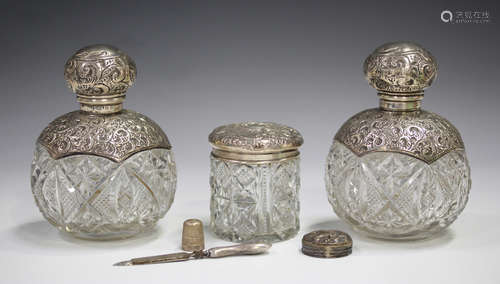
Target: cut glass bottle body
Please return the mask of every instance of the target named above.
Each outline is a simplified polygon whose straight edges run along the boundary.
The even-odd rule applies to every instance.
[[[298,192],[300,187],[299,166],[299,157],[280,161],[258,164],[245,163],[215,158],[211,155],[211,172],[210,176],[211,192],[211,227],[215,234],[224,239],[235,242],[254,241],[279,241],[288,239],[296,235],[300,227],[299,222],[299,203]]]
[[[338,216],[359,231],[374,237],[390,239],[416,239],[428,237],[442,230],[452,223],[462,211],[466,205],[471,184],[469,166],[464,150],[458,149],[446,154],[430,164],[405,154],[390,152],[372,152],[359,157],[340,142],[335,140],[327,157],[326,178],[326,185],[330,203]]]
[[[164,216],[173,202],[176,186],[176,169],[171,150],[165,149],[152,149],[139,152],[121,162],[115,162],[109,159],[93,155],[73,155],[57,159],[53,159],[43,145],[37,143],[31,173],[32,191],[37,205],[45,218],[60,230],[82,238],[91,239],[116,239],[129,237],[152,228],[160,217]]]

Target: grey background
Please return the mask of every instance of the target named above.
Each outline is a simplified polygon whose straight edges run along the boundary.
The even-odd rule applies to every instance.
[[[115,45],[125,51],[135,60],[138,67],[138,76],[135,86],[129,90],[125,106],[148,115],[162,126],[173,144],[179,167],[180,178],[185,178],[193,169],[207,172],[208,134],[214,127],[225,123],[249,120],[276,121],[295,127],[304,134],[303,169],[322,173],[324,160],[334,134],[346,119],[360,110],[376,106],[378,101],[375,91],[369,87],[362,75],[362,62],[373,49],[386,41],[409,40],[417,42],[427,48],[437,57],[439,65],[438,79],[426,93],[424,108],[445,116],[461,130],[474,171],[494,165],[500,156],[496,146],[500,137],[498,132],[500,97],[498,93],[499,65],[497,8],[495,2],[443,3],[436,1],[427,4],[401,1],[351,1],[340,3],[325,1],[162,1],[153,2],[56,1],[25,3],[12,1],[2,9],[2,61],[0,65],[2,100],[0,107],[2,160],[0,171],[5,176],[27,176],[34,142],[41,131],[54,117],[78,108],[75,97],[66,86],[62,74],[65,61],[79,48],[92,43],[107,43]],[[439,14],[443,9],[488,11],[493,19],[491,24],[446,24],[441,22]],[[28,183],[19,195],[29,195]]]
[[[136,282],[146,279],[187,279],[199,281],[219,277],[230,282],[240,275],[249,264],[245,258],[235,258],[227,261],[184,264],[169,270],[160,265],[121,273],[108,264],[133,256],[149,255],[178,248],[182,220],[196,216],[207,223],[209,214],[208,157],[210,148],[206,137],[214,127],[227,123],[249,120],[274,121],[294,126],[304,135],[305,143],[302,148],[301,231],[295,239],[275,245],[271,258],[264,256],[250,263],[263,272],[247,276],[246,281],[253,282],[275,277],[293,282],[311,280],[311,274],[326,279],[331,264],[302,256],[298,251],[301,236],[310,230],[335,227],[351,232],[333,213],[327,201],[323,180],[325,159],[334,135],[344,121],[357,112],[379,105],[376,93],[363,78],[362,63],[371,50],[388,41],[407,40],[418,42],[433,53],[439,64],[438,78],[426,92],[422,107],[445,116],[461,131],[472,168],[473,183],[470,202],[462,215],[444,236],[426,243],[386,243],[363,239],[355,234],[355,256],[337,261],[335,277],[342,283],[351,278],[364,279],[360,283],[388,283],[389,277],[422,283],[427,274],[413,271],[417,266],[438,282],[472,282],[481,279],[499,283],[495,257],[500,253],[498,242],[498,188],[500,124],[499,63],[498,4],[494,1],[428,1],[195,1],[78,1],[3,2],[0,11],[1,42],[0,89],[0,247],[3,253],[0,264],[9,283],[37,278],[40,282],[68,281],[93,282]],[[78,108],[75,97],[66,86],[63,77],[63,64],[78,48],[95,43],[109,43],[122,49],[134,59],[139,70],[136,84],[128,91],[125,107],[147,114],[164,129],[173,145],[178,168],[178,188],[173,206],[154,234],[142,240],[103,244],[80,241],[59,235],[41,216],[31,197],[29,171],[35,140],[46,125],[58,116]],[[444,24],[439,15],[445,9],[456,11],[489,11],[491,24]],[[207,234],[207,246],[224,243]],[[221,266],[232,276],[220,277]],[[83,266],[93,273],[80,273]],[[301,271],[292,271],[289,267],[302,267]]]

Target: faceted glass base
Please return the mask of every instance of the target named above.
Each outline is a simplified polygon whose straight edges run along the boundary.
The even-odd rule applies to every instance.
[[[235,242],[256,241],[274,242],[289,239],[296,235],[299,229],[299,205],[298,192],[300,187],[299,170],[299,157],[286,160],[262,164],[249,164],[219,159],[211,157],[211,172],[210,181],[212,193],[211,202],[211,228],[216,235],[223,239]]]
[[[464,150],[456,150],[445,155],[430,165],[418,159],[404,154],[384,152],[375,152],[358,157],[341,143],[335,140],[327,158],[326,183],[329,201],[338,216],[359,231],[376,238],[393,239],[416,239],[428,237],[442,230],[451,224],[463,210],[467,202],[471,184],[469,167]]]
[[[292,238],[296,236],[300,228],[299,227],[293,228],[287,230],[266,234],[255,234],[250,237],[247,237],[243,235],[236,233],[236,231],[232,231],[215,228],[214,226],[211,226],[212,231],[220,238],[227,241],[234,242],[257,242],[270,243],[284,241]]]
[[[76,155],[54,160],[49,154],[43,145],[37,144],[33,161],[31,179],[33,193],[37,205],[44,216],[49,222],[61,230],[80,238],[104,240],[126,238],[151,229],[159,219],[165,215],[173,202],[176,186],[176,171],[175,164],[171,151],[166,149],[154,149],[137,153],[120,163],[101,157],[89,155]]]

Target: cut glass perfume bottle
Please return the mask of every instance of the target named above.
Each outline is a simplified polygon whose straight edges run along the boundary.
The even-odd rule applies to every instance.
[[[364,73],[371,86],[377,89],[380,100],[380,107],[363,111],[350,118],[337,133],[327,158],[326,175],[326,186],[330,203],[338,216],[359,231],[374,237],[389,239],[416,239],[428,237],[442,230],[451,224],[463,210],[467,202],[471,184],[469,167],[462,139],[457,129],[447,120],[436,114],[420,109],[424,89],[428,87],[436,77],[437,65],[433,56],[426,50],[417,44],[405,42],[397,42],[383,45],[376,49],[364,62]]]
[[[136,72],[135,63],[126,54],[114,47],[106,45],[94,45],[80,49],[66,62],[64,74],[70,88],[74,91],[81,106],[80,110],[65,114],[57,118],[44,129],[37,141],[31,172],[32,191],[37,205],[45,218],[60,230],[81,238],[104,240],[129,237],[152,228],[158,220],[165,215],[173,202],[176,186],[176,167],[168,138],[158,125],[146,116],[129,110],[121,109],[127,88],[135,82]]]

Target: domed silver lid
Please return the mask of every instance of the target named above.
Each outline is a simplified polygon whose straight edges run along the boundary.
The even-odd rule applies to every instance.
[[[122,108],[122,103],[125,97],[125,93],[130,86],[134,83],[136,76],[136,67],[134,61],[126,54],[114,46],[100,44],[85,47],[79,50],[67,60],[65,67],[64,76],[69,86],[76,94],[82,110],[89,112],[102,114],[119,112]]]
[[[423,91],[432,84],[437,75],[437,64],[435,59],[430,52],[419,45],[411,42],[391,42],[383,45],[375,49],[367,58],[364,63],[364,74],[370,85],[377,90],[381,99],[381,107],[388,110],[397,110],[410,111],[420,108],[420,102],[423,97]]]
[[[303,137],[296,129],[280,124],[272,122],[244,122],[225,125],[215,128],[209,136],[209,141],[214,149],[212,153],[214,156],[233,160],[250,161],[266,161],[273,160],[295,156],[299,154],[298,149],[303,143]]]

